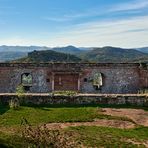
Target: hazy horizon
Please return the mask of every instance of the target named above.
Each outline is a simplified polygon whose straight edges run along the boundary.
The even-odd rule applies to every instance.
[[[41,47],[52,48],[50,49],[55,48],[62,48],[66,47],[71,46],[81,49],[82,48],[92,48],[92,49],[96,48],[111,47],[115,48],[130,49],[135,49],[144,48],[148,48],[148,44],[147,46],[136,47],[130,48],[131,47],[127,48],[129,47],[123,47],[119,46],[121,47],[117,46],[80,46],[82,47],[71,45],[57,46],[52,46],[38,45],[0,45],[0,47],[5,46],[6,46],[10,47],[8,46],[13,47]]]

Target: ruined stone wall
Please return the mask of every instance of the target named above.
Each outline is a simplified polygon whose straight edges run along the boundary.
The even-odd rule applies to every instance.
[[[30,73],[32,75],[33,81],[32,85],[29,92],[34,93],[46,93],[50,92],[54,90],[54,88],[60,88],[53,85],[58,85],[58,83],[54,83],[54,75],[58,74],[63,73],[68,76],[75,74],[78,76],[78,82],[74,82],[75,86],[74,85],[75,88],[78,83],[78,91],[82,92],[83,93],[104,93],[109,94],[113,93],[117,94],[130,93],[138,93],[139,90],[144,88],[148,88],[148,65],[134,64],[128,64],[120,63],[116,64],[110,63],[106,64],[100,63],[96,64],[84,63],[46,63],[34,64],[28,63],[20,64],[0,63],[0,93],[12,93],[16,91],[16,87],[21,84],[21,78],[22,74],[26,73]],[[101,73],[103,78],[102,77],[103,84],[100,89],[96,90],[93,85],[91,79],[94,79],[93,78],[96,73]],[[71,81],[67,81],[65,86],[68,86],[67,90],[69,90],[69,88],[73,88]],[[77,79],[73,80],[77,81]]]
[[[101,66],[91,67],[85,68],[83,74],[82,73],[81,86],[81,91],[83,92],[87,92],[92,93],[90,92],[99,93],[137,93],[141,86],[140,85],[140,80],[139,69],[137,66],[125,65],[116,65],[112,64],[114,65]],[[98,72],[102,73],[103,77],[103,85],[100,90],[95,90],[92,84],[92,82],[84,82],[83,80],[85,76],[88,79],[92,77],[96,73],[100,73]],[[145,79],[142,80],[145,82]],[[146,72],[147,74],[147,71]]]
[[[15,92],[15,91],[17,87],[17,86],[21,84],[21,75],[25,73],[30,73],[32,75],[33,81],[32,86],[30,88],[30,92],[35,92],[42,93],[46,92],[51,91],[51,86],[47,81],[46,83],[46,79],[48,71],[46,68],[16,68],[18,69],[14,68],[13,69],[11,72],[11,76],[10,89],[11,92]]]
[[[93,105],[91,104],[100,105],[100,104],[107,105],[126,105],[139,106],[143,106],[148,107],[148,96],[146,95],[120,95],[106,94],[94,95],[86,94],[88,95],[81,94],[74,96],[57,95],[43,94],[26,94],[26,97],[25,95],[23,100],[21,97],[21,102],[22,104],[31,105],[56,105],[60,104],[67,105]],[[0,94],[0,103],[8,104],[10,100],[18,98],[16,94]]]
[[[10,92],[11,78],[12,73],[12,69],[10,68],[5,67],[1,67],[0,70],[0,93],[3,92]]]
[[[144,64],[141,64],[140,67],[140,84],[142,89],[148,89],[148,65]]]
[[[51,91],[51,84],[47,82],[46,81],[47,74],[51,75],[50,74],[50,70],[49,70],[45,67],[38,67],[30,66],[32,67],[20,66],[10,66],[6,67],[0,67],[0,93],[11,93],[16,92],[16,88],[21,84],[21,78],[22,74],[26,73],[30,73],[31,74],[33,78],[33,82],[31,87],[30,88],[30,92],[36,92],[40,93],[49,92]]]

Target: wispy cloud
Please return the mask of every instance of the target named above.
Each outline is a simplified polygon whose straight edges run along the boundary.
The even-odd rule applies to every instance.
[[[67,14],[62,14],[58,16],[50,17],[51,16],[42,17],[42,19],[50,21],[61,22],[70,21],[80,19],[96,17],[102,16],[108,14],[108,15],[114,13],[123,12],[128,11],[129,13],[134,15],[135,14],[141,13],[143,9],[148,8],[148,0],[134,0],[132,1],[131,1],[124,3],[115,4],[111,6],[104,6],[104,8],[103,9],[98,7],[93,8],[89,8],[89,10],[84,10],[78,13],[79,12],[69,12],[68,14],[66,13]]]
[[[146,0],[135,0],[135,1],[124,3],[113,6],[110,10],[115,12],[116,11],[126,11],[133,10],[137,10],[141,9],[146,8],[148,7],[148,1]]]
[[[63,22],[68,21],[73,19],[69,17],[61,16],[63,17],[43,17],[44,21],[45,20],[56,22]]]
[[[126,47],[130,47],[147,46],[148,30],[148,16],[144,16],[142,17],[134,17],[130,19],[118,20],[114,22],[110,21],[99,22],[99,21],[79,25],[75,26],[68,31],[68,30],[62,33],[57,34],[56,36],[49,40],[51,41],[47,43],[49,44],[47,45],[56,45],[54,46],[61,45],[66,45],[71,44],[79,46],[104,46],[108,45]]]
[[[148,46],[148,41],[147,43],[148,35],[148,16],[143,16],[139,17],[133,17],[129,19],[120,20],[112,21],[95,21],[90,23],[86,23],[74,26],[72,26],[68,29],[61,32],[56,32],[52,35],[47,33],[44,37],[36,38],[35,37],[31,38],[14,37],[6,39],[0,39],[0,44],[15,45],[34,45],[39,44],[37,45],[52,46],[64,46],[68,45],[83,46],[98,46],[96,47],[105,46],[116,46],[130,48],[144,46]]]
[[[118,4],[110,6],[105,6],[107,7],[102,9],[96,8],[90,8],[89,10],[85,10],[77,12],[63,13],[52,13],[55,14],[40,18],[45,20],[52,21],[55,26],[52,29],[50,28],[43,29],[43,34],[39,35],[41,32],[39,31],[35,34],[32,35],[32,39],[30,36],[28,37],[13,37],[5,39],[0,39],[0,44],[19,45],[34,45],[39,44],[37,45],[54,46],[63,46],[71,44],[78,46],[108,46],[106,45],[125,47],[129,47],[148,46],[148,16],[144,15],[144,13],[141,13],[144,9],[148,7],[148,0],[131,0],[126,3]],[[121,18],[120,14],[124,14],[126,12],[130,12],[130,15],[123,15]],[[68,21],[76,21],[74,22],[65,24]],[[57,30],[58,27],[58,32]]]
[[[65,14],[58,16],[53,16],[55,17],[51,16],[53,17],[45,16],[47,17],[42,17],[42,19],[50,21],[61,22],[70,21],[78,19],[90,17],[100,15],[101,13],[102,12],[97,13],[99,12],[92,10],[94,11],[89,11],[91,10],[83,12],[76,13],[72,13],[72,12],[69,14]]]
[[[124,32],[148,32],[148,26],[147,28],[137,29],[131,29]]]
[[[20,14],[20,11],[18,11],[17,12],[16,7],[10,5],[9,7],[9,5],[5,6],[1,5],[3,6],[0,5],[0,14],[1,16],[6,15],[16,15]]]

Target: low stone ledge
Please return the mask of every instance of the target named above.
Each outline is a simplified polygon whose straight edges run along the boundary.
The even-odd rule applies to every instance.
[[[8,103],[11,100],[17,98],[24,101],[23,102],[23,103],[28,104],[34,104],[38,105],[45,104],[74,104],[78,105],[89,104],[98,104],[117,105],[127,105],[144,106],[148,107],[148,95],[144,94],[79,94],[72,96],[62,95],[44,94],[25,94],[20,98],[17,94],[13,93],[2,93],[4,94],[0,94],[0,102],[4,103]]]
[[[80,93],[73,96],[81,96],[79,97],[84,96],[89,97],[87,96],[92,97],[98,97],[96,96],[101,97],[103,97],[101,96],[106,97],[148,97],[148,94],[90,94],[84,93],[82,94]],[[68,95],[59,94],[45,93],[26,93],[22,95],[29,96],[54,96],[52,95],[57,96],[66,96]],[[13,93],[0,93],[0,97],[3,96],[16,96],[19,94]]]

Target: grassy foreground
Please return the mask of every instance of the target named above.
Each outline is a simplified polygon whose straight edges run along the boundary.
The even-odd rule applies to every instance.
[[[22,106],[17,110],[10,109],[6,106],[1,106],[0,111],[0,127],[3,126],[17,126],[21,124],[21,122],[22,118],[26,118],[31,125],[36,125],[45,123],[58,122],[81,122],[92,121],[95,119],[115,119],[129,121],[129,119],[120,117],[115,117],[101,114],[101,108],[97,107],[30,107]]]
[[[92,127],[86,126],[82,126],[78,127],[73,127],[66,129],[66,132],[72,132],[77,134],[77,138],[74,139],[76,140],[83,144],[84,146],[89,147],[96,147],[115,148],[121,147],[126,148],[145,148],[147,147],[143,144],[148,140],[148,128],[144,127],[139,128],[135,129],[126,130],[120,129],[103,127],[99,127],[91,126]],[[6,147],[12,147],[17,148],[26,147],[24,146],[28,144],[27,142],[16,134],[15,135],[11,134],[8,134],[0,132],[0,146],[1,148]]]
[[[110,119],[125,120],[129,120],[129,119],[104,115],[103,116],[100,112],[101,107],[44,107],[31,107],[23,106],[18,110],[9,109],[9,107],[7,106],[0,105],[0,147],[16,147],[20,148],[25,146],[25,142],[20,136],[19,130],[21,129],[21,124],[22,118],[26,118],[29,122],[31,125],[35,126],[46,123],[53,122],[81,122],[92,121],[97,118],[100,119]],[[64,130],[68,131],[72,131],[78,135],[76,139],[76,140],[81,142],[84,145],[88,147],[92,146],[93,147],[145,147],[143,143],[148,140],[148,128],[146,127],[140,127],[135,129],[125,130],[113,128],[103,127],[97,127],[93,126],[89,127],[82,126],[78,127],[72,127]],[[137,142],[140,142],[139,146],[137,146]]]
[[[122,147],[127,148],[134,147],[132,148],[141,147],[146,147],[142,144],[143,142],[148,140],[148,128],[144,127],[133,129],[126,130],[114,128],[101,127],[97,127],[93,126],[89,127],[82,126],[80,127],[71,127],[70,129],[74,131],[79,134],[78,140],[88,147],[100,147],[113,148],[117,148]],[[137,142],[141,143],[137,147]]]

